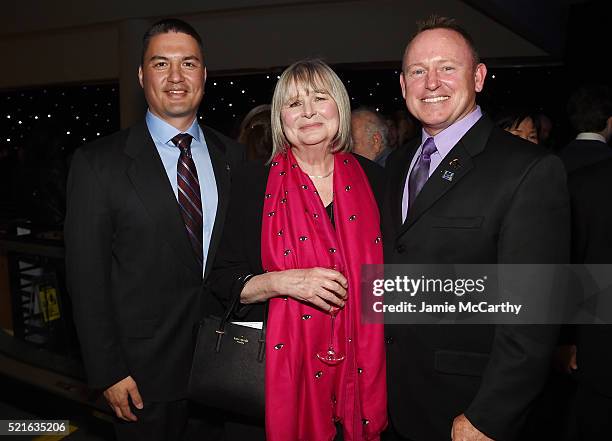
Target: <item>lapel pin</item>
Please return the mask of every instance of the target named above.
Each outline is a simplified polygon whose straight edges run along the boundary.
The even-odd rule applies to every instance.
[[[453,180],[454,174],[455,173],[445,170],[442,175],[442,178],[450,182]]]
[[[449,166],[455,168],[460,168],[460,162],[458,158],[454,158],[449,162]]]

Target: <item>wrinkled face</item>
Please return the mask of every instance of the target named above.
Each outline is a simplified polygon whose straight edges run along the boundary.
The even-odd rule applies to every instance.
[[[486,74],[486,67],[482,64],[474,65],[473,55],[468,44],[460,34],[452,30],[444,29],[433,29],[422,32],[413,39],[406,51],[403,62],[403,71],[400,77],[402,92],[408,109],[422,124],[424,129],[431,135],[435,135],[474,110],[476,105],[476,93],[482,90]]]
[[[331,142],[339,131],[339,112],[335,100],[326,92],[322,90],[312,90],[301,84],[294,84],[289,89],[288,98],[284,101],[281,111],[281,121],[284,134],[292,146],[299,148],[310,146],[318,146],[331,147]]]
[[[144,90],[146,100],[152,113],[179,129],[185,129],[190,125],[195,117],[204,93],[204,86],[206,78],[206,71],[203,61],[203,56],[196,40],[192,37],[183,33],[170,32],[152,36],[144,56],[143,64],[139,69],[139,81]]]
[[[521,121],[519,125],[512,128],[505,129],[511,133],[535,144],[539,144],[538,134],[534,123],[531,117],[527,117]]]
[[[377,141],[381,138],[377,130],[373,135],[369,134],[367,129],[369,124],[367,116],[362,114],[356,114],[351,116],[351,136],[353,140],[353,152],[372,160],[374,160],[379,153],[380,143]]]
[[[367,133],[366,128],[366,122],[362,116],[358,115],[353,115],[351,118],[351,134],[353,141],[353,151],[363,156],[369,150],[370,140]]]

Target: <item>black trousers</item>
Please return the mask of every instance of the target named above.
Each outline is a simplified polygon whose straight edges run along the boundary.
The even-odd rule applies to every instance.
[[[169,402],[153,402],[145,403],[142,410],[137,409],[130,403],[133,412],[139,420],[135,422],[128,422],[115,418],[114,426],[116,435],[118,441],[182,441],[187,424],[189,412],[187,399]]]

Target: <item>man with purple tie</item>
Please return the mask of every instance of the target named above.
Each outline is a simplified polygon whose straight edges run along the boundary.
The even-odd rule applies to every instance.
[[[204,284],[218,246],[230,190],[230,162],[243,159],[241,146],[213,130],[198,124],[197,112],[203,96],[206,76],[201,37],[190,25],[180,20],[166,19],[151,26],[144,36],[142,62],[137,74],[148,104],[147,116],[139,124],[80,148],[74,155],[68,185],[68,208],[65,226],[67,277],[84,362],[90,386],[101,389],[116,416],[115,429],[119,441],[176,441],[181,439],[187,422],[187,386],[194,346],[194,327],[204,313]]]
[[[425,264],[558,263],[567,261],[569,254],[569,205],[563,166],[557,158],[498,128],[476,103],[476,94],[483,89],[487,68],[481,63],[470,35],[451,19],[432,17],[422,25],[405,50],[400,85],[408,110],[423,124],[422,136],[392,153],[387,162],[387,192],[383,209],[383,229],[386,264],[408,263]],[[388,361],[389,405],[393,438],[412,441],[517,439],[530,406],[544,383],[557,331],[552,328],[481,325],[388,325],[386,329]]]

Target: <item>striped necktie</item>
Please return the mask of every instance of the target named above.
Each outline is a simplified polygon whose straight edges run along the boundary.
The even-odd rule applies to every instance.
[[[170,139],[180,150],[180,154],[177,165],[178,201],[180,209],[192,246],[201,266],[203,263],[203,221],[202,206],[200,188],[197,171],[192,157],[190,145],[193,138],[190,134],[181,133]]]

